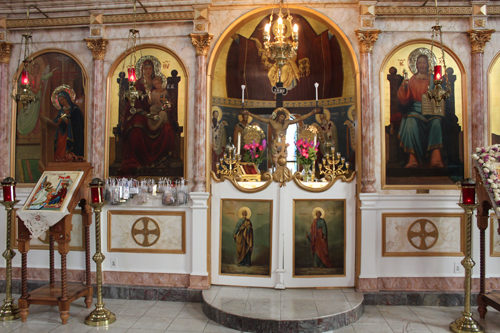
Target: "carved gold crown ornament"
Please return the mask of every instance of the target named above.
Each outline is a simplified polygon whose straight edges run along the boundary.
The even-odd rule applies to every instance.
[[[21,55],[23,58],[22,65],[20,89],[14,96],[14,90],[17,85],[17,75],[14,76],[13,81],[11,97],[17,102],[21,102],[23,107],[21,112],[28,113],[28,105],[36,101],[37,99],[36,95],[31,91],[30,84],[29,72],[33,73],[33,41],[32,34],[29,28],[29,13],[30,9],[34,5],[30,5],[27,10],[26,27],[26,32],[22,36],[21,47],[21,51],[19,55],[18,68],[21,68]]]
[[[431,86],[428,86],[427,94],[430,100],[434,100],[435,104],[434,109],[434,114],[442,114],[441,105],[441,101],[446,99],[450,96],[451,92],[450,86],[447,83],[445,88],[442,87],[443,80],[443,76],[446,77],[446,70],[445,55],[443,46],[442,35],[442,27],[439,23],[439,10],[437,6],[437,0],[435,1],[436,24],[431,28],[432,32],[431,55],[433,55],[433,50],[435,39],[439,38],[440,45],[441,51],[441,57],[443,66],[439,65],[434,65],[434,80],[433,78],[434,86],[431,90]],[[444,76],[442,70],[444,66]]]
[[[284,65],[295,56],[298,49],[298,24],[292,25],[293,16],[292,18],[287,5],[286,19],[282,12],[283,0],[279,0],[279,10],[277,14],[277,20],[273,23],[274,9],[272,10],[269,21],[266,25],[263,33],[264,45],[267,57],[272,60],[276,61],[276,65],[278,68],[278,74],[279,82],[281,82],[281,72]],[[271,41],[271,33],[275,39]],[[291,35],[292,41],[287,37]]]
[[[127,42],[127,46],[126,50],[130,50],[129,63],[127,66],[129,89],[124,95],[127,100],[129,101],[131,106],[130,111],[131,114],[134,114],[138,111],[135,107],[135,102],[140,98],[142,99],[148,96],[147,95],[137,90],[135,86],[137,81],[136,70],[135,65],[137,61],[136,53],[138,48],[142,59],[142,50],[140,47],[141,43],[140,38],[140,32],[136,28],[137,15],[136,10],[136,0],[134,0],[134,12],[133,27],[129,31]],[[123,63],[122,71],[124,71],[126,60]]]

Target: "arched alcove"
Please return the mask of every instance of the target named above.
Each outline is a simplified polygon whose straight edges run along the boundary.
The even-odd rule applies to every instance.
[[[289,9],[295,23],[299,24],[299,45],[297,54],[283,69],[283,85],[288,88],[288,95],[284,97],[284,106],[295,116],[305,115],[316,107],[314,82],[320,83],[318,91],[319,107],[325,109],[331,118],[325,120],[325,135],[331,135],[331,127],[339,130],[337,146],[342,154],[355,167],[355,131],[356,113],[359,108],[359,83],[357,58],[351,44],[343,32],[332,20],[320,13],[304,7],[290,6]],[[244,128],[241,111],[241,85],[245,84],[245,109],[251,112],[268,118],[276,107],[271,87],[276,83],[274,62],[266,57],[263,43],[262,32],[273,7],[269,6],[254,10],[242,16],[228,27],[218,40],[211,54],[208,67],[209,78],[208,82],[209,92],[208,128],[212,133],[211,156],[208,160],[210,169],[214,170],[215,164],[223,154],[225,145],[231,136],[233,142],[237,141],[238,127]],[[268,142],[273,138],[267,125],[255,119],[248,119],[261,127]],[[303,121],[304,125],[316,125],[321,132],[321,120],[317,117],[311,116]],[[261,164],[259,169],[266,170],[270,166],[269,160]],[[217,120],[211,118],[214,110],[222,111]],[[289,154],[294,151],[293,147],[289,147]],[[275,15],[278,10],[274,8]]]
[[[410,40],[396,47],[385,57],[380,69],[381,113],[381,128],[382,144],[381,155],[382,188],[387,189],[398,189],[433,188],[437,189],[456,188],[455,183],[468,173],[468,159],[463,157],[468,153],[466,106],[466,73],[460,58],[449,48],[444,46],[447,79],[450,85],[451,95],[442,103],[441,114],[435,113],[434,102],[427,98],[427,87],[434,84],[431,80],[434,64],[443,65],[440,45],[434,45],[434,59],[432,63],[427,65],[430,74],[418,81],[422,83],[418,91],[419,97],[413,96],[417,92],[410,86],[419,76],[417,61],[423,54],[427,60],[430,53],[432,41],[426,39]],[[406,141],[405,136],[416,132],[408,131],[409,122],[405,120],[419,118],[415,122],[420,125],[418,133],[415,137],[415,147]],[[427,136],[424,132],[429,131],[430,125],[435,119],[439,120],[436,133]],[[409,93],[403,97],[403,89],[408,79]],[[416,155],[417,163],[411,163],[410,154]]]
[[[11,172],[21,183],[36,183],[43,172],[47,164],[54,161],[55,147],[57,143],[54,138],[57,132],[57,126],[54,120],[58,115],[59,110],[57,96],[61,89],[74,92],[72,104],[77,106],[79,122],[72,125],[79,129],[72,139],[73,144],[66,149],[86,158],[88,154],[87,140],[88,108],[89,102],[87,97],[88,87],[88,74],[82,62],[73,54],[65,50],[54,48],[49,48],[33,53],[33,63],[28,69],[31,90],[37,99],[24,110],[20,103],[13,102],[13,110],[11,138],[14,150],[11,160]],[[14,80],[18,82],[16,91],[19,92],[21,72],[24,66],[20,65],[14,76]],[[63,83],[70,88],[62,88]]]
[[[166,91],[171,107],[165,112],[167,121],[162,120],[147,119],[150,110],[143,110],[139,108],[136,114],[129,113],[127,117],[125,110],[131,106],[124,96],[129,87],[126,73],[132,56],[131,50],[127,50],[116,59],[110,68],[107,79],[106,122],[106,159],[105,176],[150,177],[182,177],[186,175],[188,159],[186,154],[188,137],[186,117],[188,99],[187,95],[188,81],[188,72],[180,57],[173,51],[166,47],[155,44],[142,44],[137,50],[135,67],[139,84],[142,86],[142,66],[150,62],[154,68],[152,76],[162,78],[162,86]],[[149,154],[147,148],[162,142],[174,141],[173,146],[166,150],[166,145],[159,147],[142,161],[139,157],[129,171],[124,169],[130,165],[127,161],[135,158],[132,153],[143,150],[145,155]],[[124,131],[138,129],[143,130],[140,135],[128,140]],[[145,119],[140,122],[135,122],[131,117]],[[141,142],[141,137],[145,139],[144,147],[140,147]],[[151,105],[150,96],[143,100]],[[169,126],[167,135],[163,135],[167,130],[160,126]],[[155,87],[148,92],[155,91]],[[163,121],[163,125],[157,123]],[[127,151],[132,152],[128,156]]]

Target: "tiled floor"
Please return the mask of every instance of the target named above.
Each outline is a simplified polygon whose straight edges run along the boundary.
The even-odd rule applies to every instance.
[[[86,309],[82,299],[72,304],[68,325],[61,325],[57,307],[35,305],[30,307],[30,314],[26,323],[22,323],[18,320],[11,322],[0,322],[0,332],[4,333],[13,332],[69,332],[73,333],[102,331],[117,332],[148,332],[152,333],[169,332],[189,333],[194,332],[208,332],[212,333],[239,332],[221,326],[206,318],[201,309],[201,303],[194,303],[128,300],[114,299],[105,300],[106,307],[117,315],[117,321],[108,327],[92,328],[83,323],[85,316],[93,309]],[[384,306],[365,306],[365,314],[354,324],[335,331],[333,333],[384,333],[449,332],[448,327],[450,322],[461,316],[462,307]],[[479,320],[486,332],[500,332],[500,313],[490,309],[485,320]],[[477,311],[473,309],[475,319],[479,318]],[[5,294],[0,294],[0,300],[5,299]]]

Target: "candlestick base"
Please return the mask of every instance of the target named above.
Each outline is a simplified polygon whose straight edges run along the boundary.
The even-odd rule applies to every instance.
[[[485,331],[480,325],[477,321],[472,318],[472,313],[470,313],[462,312],[463,316],[450,324],[450,330],[456,333],[475,332],[485,332]]]
[[[111,324],[116,321],[116,317],[115,314],[104,308],[104,303],[101,307],[97,306],[86,318],[85,320],[85,324],[91,326],[105,326]]]
[[[4,304],[0,310],[0,321],[11,321],[20,318],[19,310],[17,306],[18,305],[12,304],[13,300],[9,300],[4,300]]]

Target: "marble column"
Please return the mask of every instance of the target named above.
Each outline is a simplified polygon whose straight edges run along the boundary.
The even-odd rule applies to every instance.
[[[194,157],[193,162],[194,170],[194,187],[193,192],[206,192],[206,162],[207,155],[205,150],[206,146],[207,135],[206,131],[207,125],[206,121],[207,107],[207,55],[213,35],[208,33],[191,33],[189,36],[193,45],[196,50],[196,81],[194,111]]]
[[[488,141],[486,137],[486,132],[487,124],[485,120],[488,119],[487,114],[487,108],[485,104],[486,89],[483,58],[484,54],[484,48],[487,42],[491,39],[491,35],[495,30],[491,29],[489,30],[471,30],[467,31],[470,39],[471,47],[471,95],[472,141],[471,151],[475,151],[476,147],[482,147],[486,145]]]
[[[0,96],[2,96],[0,99],[0,150],[2,153],[2,157],[0,160],[0,179],[3,179],[8,176],[12,176],[10,173],[10,154],[11,132],[10,123],[11,125],[11,108],[8,106],[11,104],[10,93],[8,90],[9,77],[8,79],[8,69],[11,55],[12,43],[6,42],[0,42]]]
[[[92,87],[93,87],[92,104],[92,116],[91,123],[88,123],[92,129],[91,134],[91,144],[87,152],[87,156],[90,156],[90,160],[94,168],[93,173],[93,177],[104,178],[104,173],[105,135],[106,131],[105,126],[105,108],[106,92],[104,86],[104,69],[104,59],[108,42],[108,40],[103,38],[87,38],[83,40],[87,43],[87,46],[92,53],[94,62],[94,67]]]
[[[360,70],[361,76],[361,120],[362,142],[362,174],[362,185],[361,192],[366,193],[372,193],[377,191],[374,186],[375,180],[375,159],[374,136],[374,116],[372,89],[373,85],[372,70],[372,61],[371,54],[374,44],[378,38],[379,30],[357,30],[355,31],[360,42],[361,50],[360,56],[361,64]]]

